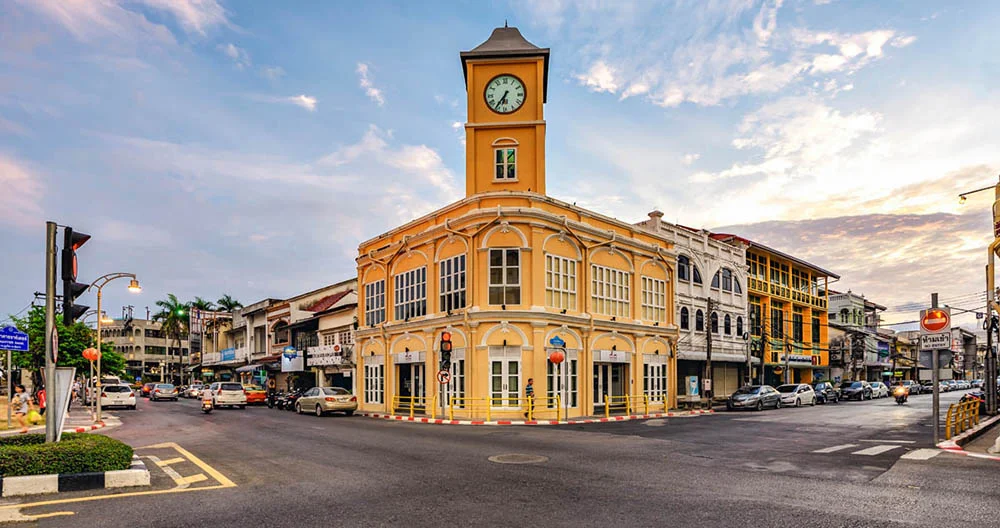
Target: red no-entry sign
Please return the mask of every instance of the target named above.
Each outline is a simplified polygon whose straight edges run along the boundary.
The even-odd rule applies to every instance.
[[[935,308],[922,311],[920,322],[921,331],[924,333],[938,333],[950,328],[951,324],[950,319],[950,310]]]
[[[449,383],[451,379],[451,373],[447,370],[440,370],[437,374],[437,379],[440,384],[445,384]]]

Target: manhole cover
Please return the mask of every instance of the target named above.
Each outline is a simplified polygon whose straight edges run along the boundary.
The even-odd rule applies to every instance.
[[[523,454],[505,454],[501,455],[495,455],[488,458],[489,461],[502,464],[534,464],[547,462],[549,458],[544,456]]]

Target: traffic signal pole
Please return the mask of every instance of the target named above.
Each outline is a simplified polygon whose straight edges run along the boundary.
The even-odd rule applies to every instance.
[[[939,372],[939,350],[935,347],[932,352],[932,396],[933,436],[934,445],[937,445],[940,441],[940,411],[939,407],[940,401]],[[938,308],[938,293],[931,293],[931,308]]]
[[[55,331],[55,303],[56,281],[56,243],[57,227],[56,223],[48,221],[46,225],[46,249],[45,294],[45,334],[43,339],[44,343],[45,369],[45,383],[49,385],[55,380],[55,363],[53,359],[53,347],[52,336]],[[46,420],[45,429],[46,443],[56,442],[58,424],[51,418]]]

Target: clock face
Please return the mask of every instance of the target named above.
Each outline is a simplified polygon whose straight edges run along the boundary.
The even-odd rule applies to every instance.
[[[505,114],[514,112],[522,106],[525,99],[526,91],[522,82],[515,76],[508,74],[501,74],[490,80],[485,89],[485,99],[488,106],[495,112]]]

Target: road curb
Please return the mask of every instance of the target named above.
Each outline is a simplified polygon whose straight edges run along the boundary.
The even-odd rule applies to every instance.
[[[605,418],[594,418],[567,420],[489,420],[452,420],[441,418],[416,417],[379,413],[360,412],[356,414],[367,418],[438,425],[492,426],[535,426],[558,425],[575,425],[620,422],[660,418],[677,417],[684,417],[715,414],[715,410],[698,410],[689,411],[613,416]]]
[[[1000,414],[982,422],[974,428],[959,435],[949,440],[943,441],[936,445],[938,448],[955,454],[977,458],[1000,461],[1000,456],[996,456],[987,454],[974,453],[964,450],[963,445],[976,438],[992,425],[1000,421]]]
[[[5,497],[57,493],[61,492],[143,486],[148,486],[150,482],[150,476],[145,464],[134,454],[130,469],[101,472],[97,472],[66,474],[57,474],[4,477],[0,478],[0,496]]]

